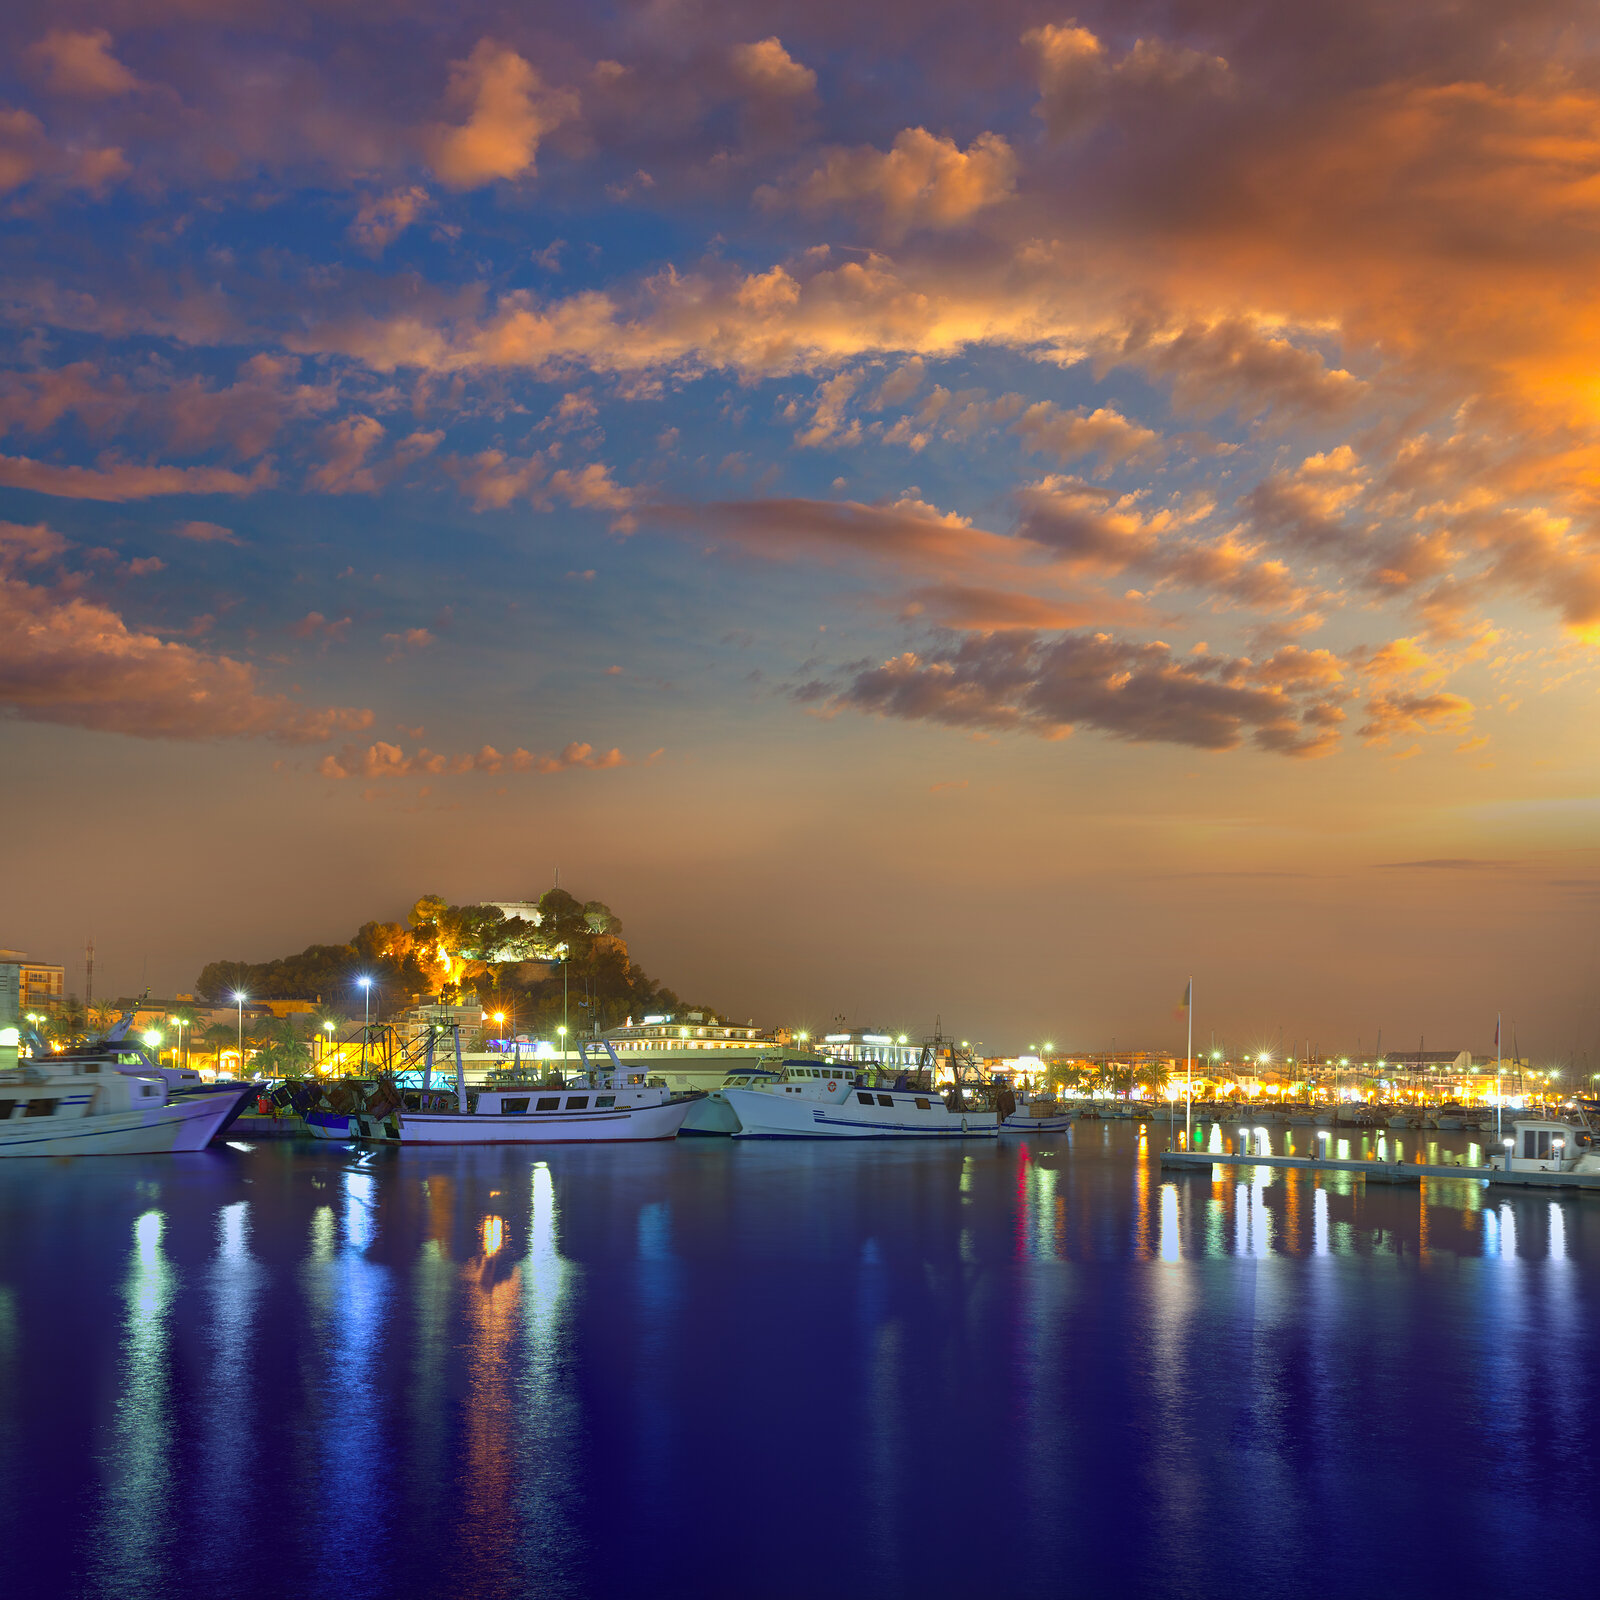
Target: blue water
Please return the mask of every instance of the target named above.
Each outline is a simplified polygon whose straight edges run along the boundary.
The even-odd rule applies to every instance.
[[[1082,1124],[1068,1137],[953,1148],[683,1142],[630,1148],[440,1152],[262,1145],[185,1157],[0,1163],[0,1550],[8,1593],[122,1597],[385,1596],[1356,1596],[1541,1594],[1600,1526],[1595,1437],[1600,1200],[1509,1199],[1462,1180],[1396,1189],[1254,1168],[1164,1181],[1133,1128]]]

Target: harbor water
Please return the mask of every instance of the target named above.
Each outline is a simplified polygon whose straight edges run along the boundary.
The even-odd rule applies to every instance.
[[[1348,1175],[1244,1168],[1164,1175],[1165,1124],[1078,1123],[1068,1135],[939,1146],[695,1141],[629,1147],[397,1149],[243,1142],[191,1156],[5,1163],[0,1171],[0,1518],[10,1593],[157,1600],[294,1596],[1208,1596],[1529,1594],[1600,1532],[1600,1472],[1591,1424],[1600,1380],[1600,1200],[1499,1193],[1467,1178],[1371,1187]],[[1465,1157],[1467,1135],[1412,1134]]]

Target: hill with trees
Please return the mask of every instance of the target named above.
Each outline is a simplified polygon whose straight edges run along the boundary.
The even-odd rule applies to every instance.
[[[475,995],[485,1012],[505,1012],[521,1033],[548,1034],[562,1021],[564,990],[573,1031],[589,1032],[591,1022],[604,1029],[649,1012],[677,1013],[685,1003],[631,960],[618,918],[601,901],[582,902],[564,890],[552,889],[539,898],[533,917],[508,916],[494,904],[452,905],[432,894],[417,900],[405,923],[368,921],[345,944],[312,944],[299,953],[264,962],[214,961],[206,965],[195,982],[198,996],[225,1004],[239,991],[252,999],[301,999],[360,1015],[363,1007],[362,977],[368,977],[384,1013],[432,996],[454,1001]]]

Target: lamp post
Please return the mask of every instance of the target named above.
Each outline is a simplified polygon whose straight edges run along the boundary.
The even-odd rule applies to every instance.
[[[364,994],[364,1024],[361,1063],[362,1067],[362,1076],[365,1078],[371,1015],[371,992],[372,980],[370,976],[360,976],[357,981]]]
[[[247,996],[241,991],[236,991],[234,997],[238,1007],[238,1042],[239,1060],[238,1071],[240,1082],[244,1076],[244,1055],[242,1009]]]
[[[329,1070],[327,1063],[329,1051],[335,1026],[331,1020],[325,1020],[321,1026],[324,1035],[322,1055],[322,1071],[325,1075]]]
[[[566,1036],[568,1031],[567,1026],[564,1024],[557,1027],[557,1031],[561,1042],[561,1057],[564,1070],[567,1058]]]

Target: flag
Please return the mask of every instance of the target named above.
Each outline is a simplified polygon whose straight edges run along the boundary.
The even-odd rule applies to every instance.
[[[1189,1011],[1192,1001],[1192,977],[1187,983],[1180,1000],[1175,1010],[1175,1014],[1181,1018]]]

